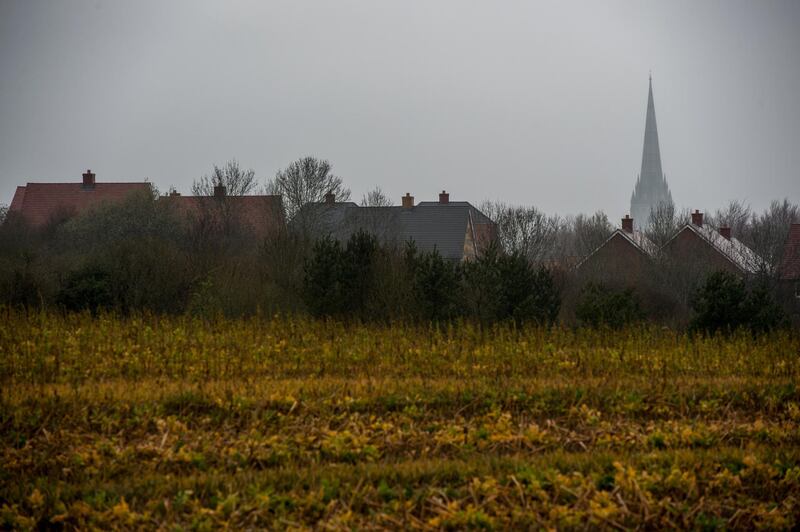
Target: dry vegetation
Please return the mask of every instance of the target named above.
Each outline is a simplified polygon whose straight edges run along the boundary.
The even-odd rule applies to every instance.
[[[24,314],[4,309],[0,331],[0,523],[6,527],[188,528],[469,528],[791,528],[800,524],[800,337],[788,331],[759,338],[744,335],[693,340],[670,330],[648,327],[614,332],[498,326],[488,329],[460,322],[447,327],[370,326],[280,317],[201,321],[183,317]]]

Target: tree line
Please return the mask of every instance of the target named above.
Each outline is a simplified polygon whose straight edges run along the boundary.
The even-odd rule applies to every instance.
[[[461,263],[449,262],[437,253],[421,252],[411,243],[391,245],[361,231],[342,243],[322,234],[283,227],[267,236],[256,237],[230,213],[209,217],[202,212],[185,217],[153,193],[135,195],[120,204],[102,206],[76,216],[56,217],[43,227],[33,228],[0,210],[6,219],[0,228],[0,304],[37,308],[101,311],[244,315],[259,313],[300,313],[366,321],[416,320],[442,322],[465,319],[486,323],[509,320],[519,323],[553,324],[557,322],[614,327],[647,320],[711,331],[727,327],[701,315],[718,315],[736,326],[764,330],[786,322],[786,298],[767,266],[780,264],[788,224],[800,220],[800,209],[787,201],[775,202],[761,214],[736,201],[707,217],[707,223],[732,226],[734,234],[765,259],[765,273],[756,282],[714,278],[711,271],[696,275],[679,291],[675,279],[663,276],[663,265],[656,265],[648,286],[627,287],[580,277],[572,266],[606,240],[614,229],[604,212],[565,217],[547,215],[535,208],[485,202],[478,207],[497,223],[498,239],[477,260]],[[289,222],[305,204],[323,201],[328,191],[347,201],[352,194],[327,161],[304,156],[261,185],[253,172],[232,160],[193,182],[193,195],[213,196],[215,186],[225,185],[228,195],[280,194]],[[669,236],[690,216],[666,205],[653,212],[648,235],[657,244]],[[363,196],[362,206],[392,204],[378,187]],[[718,298],[738,301],[739,309],[727,314],[712,304]],[[751,325],[743,316],[753,314],[756,307],[763,308],[761,324]]]

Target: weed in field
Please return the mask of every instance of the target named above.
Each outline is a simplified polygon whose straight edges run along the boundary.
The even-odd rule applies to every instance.
[[[184,317],[133,316],[25,315],[5,310],[0,335],[0,524],[12,528],[255,528],[411,528],[434,529],[491,528],[679,528],[788,529],[797,526],[800,497],[800,395],[797,385],[800,339],[786,332],[758,338],[747,335],[691,339],[662,329],[638,328],[608,332],[559,329],[461,326],[444,328],[397,325],[380,327],[288,318],[200,321]]]

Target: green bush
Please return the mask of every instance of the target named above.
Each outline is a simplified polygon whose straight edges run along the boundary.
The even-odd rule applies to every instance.
[[[500,319],[509,318],[518,323],[531,322],[550,325],[556,321],[560,307],[560,294],[549,271],[542,267],[536,268],[522,255],[515,253],[510,255],[502,256],[499,261],[502,301]]]
[[[484,322],[493,322],[511,320],[517,323],[533,322],[543,324],[549,324],[555,321],[560,307],[560,295],[550,274],[546,269],[534,267],[526,257],[519,253],[505,254],[495,245],[491,245],[474,261],[465,263],[462,268],[462,296],[464,308],[468,314]]]
[[[361,319],[370,318],[367,314],[368,301],[374,286],[374,263],[379,246],[378,242],[374,236],[363,231],[359,231],[350,237],[343,251],[341,258],[341,266],[342,306],[340,313],[355,316]]]
[[[352,235],[343,249],[338,241],[328,236],[317,241],[314,246],[311,257],[306,261],[305,270],[304,293],[308,309],[314,316],[353,316],[363,319],[367,318],[368,300],[373,282],[373,262],[379,247],[376,237],[361,231]]]
[[[783,309],[777,302],[773,292],[765,279],[759,279],[749,292],[747,305],[748,315],[748,324],[751,331],[755,333],[765,333],[788,325],[788,318]]]
[[[115,294],[113,278],[109,272],[96,265],[90,265],[68,275],[64,283],[57,293],[56,300],[57,304],[66,310],[73,311],[89,310],[94,314],[101,310],[113,309],[117,301]]]
[[[616,290],[601,283],[589,283],[582,289],[576,309],[576,316],[581,325],[593,327],[607,327],[618,329],[643,319],[643,315],[638,298],[632,289],[628,288]]]
[[[425,252],[419,253],[412,241],[407,246],[405,256],[405,264],[411,276],[413,291],[413,304],[411,308],[412,315],[419,320],[430,322],[444,321],[456,317],[458,313],[457,298],[459,287],[459,273],[454,263],[442,257],[436,249],[431,252]]]
[[[8,305],[12,307],[33,308],[40,306],[42,297],[41,282],[37,274],[35,266],[36,261],[33,252],[23,252],[14,256],[12,260],[0,261],[0,303]]]
[[[343,251],[339,242],[329,236],[316,240],[311,256],[305,263],[304,289],[303,293],[307,308],[313,316],[329,316],[339,314],[343,306],[342,301],[344,289],[342,271],[344,267]]]
[[[693,316],[689,327],[690,331],[711,334],[718,332],[729,333],[737,329],[747,329],[755,333],[767,332],[782,326],[786,323],[786,318],[781,308],[775,300],[765,280],[759,278],[749,292],[743,279],[729,272],[718,271],[710,274],[694,294],[691,302]]]

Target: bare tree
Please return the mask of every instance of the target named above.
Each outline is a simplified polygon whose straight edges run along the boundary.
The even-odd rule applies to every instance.
[[[800,223],[800,207],[785,199],[781,201],[776,200],[760,215],[753,214],[749,225],[745,227],[740,238],[747,245],[762,259],[762,269],[769,272],[777,272],[783,258],[785,244],[792,223]]]
[[[580,259],[588,255],[603,243],[613,232],[613,228],[606,215],[601,210],[590,216],[582,214],[575,216],[567,216],[556,219],[556,229],[551,252],[549,256],[556,262],[566,266],[577,263]]]
[[[221,185],[225,187],[226,191],[226,195],[235,196],[241,196],[249,194],[255,190],[257,183],[254,170],[252,169],[245,170],[240,167],[237,160],[233,159],[227,162],[221,167],[214,165],[213,172],[209,175],[202,176],[199,180],[194,181],[192,187],[192,193],[196,196],[210,196],[214,195],[214,187]]]
[[[556,235],[559,225],[559,217],[549,217],[534,207],[514,206],[503,203],[486,201],[481,204],[480,210],[496,223],[498,241],[503,249],[510,253],[518,252],[526,257],[531,261],[538,263],[552,257],[555,245]]]
[[[327,161],[308,156],[291,163],[288,167],[276,173],[275,178],[267,183],[267,190],[271,193],[281,195],[288,219],[292,219],[301,208],[308,203],[321,202],[327,193],[334,193],[337,201],[350,200],[350,190],[343,185],[343,180],[331,173],[332,165]]]
[[[649,217],[646,226],[645,235],[654,243],[658,246],[662,246],[677,233],[677,231],[689,221],[690,217],[689,211],[685,210],[677,213],[673,202],[662,202],[651,209]]]
[[[582,214],[577,215],[572,221],[573,248],[576,256],[581,257],[588,255],[608,239],[613,231],[613,228],[604,212],[599,211],[591,216],[587,216]]]
[[[193,207],[187,214],[191,239],[198,249],[211,249],[217,245],[217,251],[232,245],[236,240],[239,244],[242,238],[231,238],[235,236],[241,237],[246,226],[234,202],[228,198],[233,197],[244,196],[255,191],[257,184],[254,169],[243,170],[237,161],[233,159],[225,163],[222,167],[214,165],[212,173],[193,182],[192,194],[199,197],[192,203]],[[217,186],[223,186],[226,192],[219,197],[214,191]]]
[[[363,196],[360,205],[363,207],[385,207],[393,205],[391,201],[378,185],[375,188]]]
[[[5,204],[0,204],[0,225],[2,225],[6,219],[7,216],[9,212],[9,206]]]
[[[708,221],[710,225],[718,227],[727,227],[731,229],[733,236],[740,238],[744,233],[748,225],[753,214],[749,205],[737,200],[733,200],[725,207],[721,209],[717,209],[715,213],[709,217]]]

